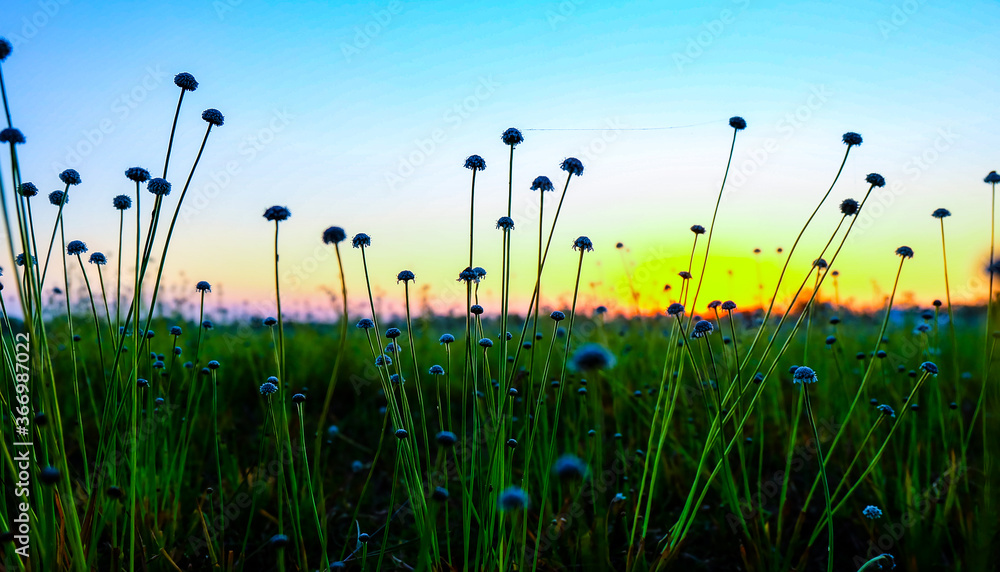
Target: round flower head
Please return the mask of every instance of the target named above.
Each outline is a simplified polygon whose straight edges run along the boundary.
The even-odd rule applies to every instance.
[[[130,197],[126,195],[118,195],[113,198],[113,207],[121,211],[128,210],[131,206],[132,202]]]
[[[898,255],[904,258],[913,258],[914,252],[910,247],[906,246],[902,246],[897,248],[895,252]]]
[[[429,375],[444,375],[446,370],[440,365],[434,365],[429,368]]]
[[[20,266],[24,266],[25,262],[25,257],[24,253],[22,253],[17,255],[15,259],[16,265]],[[36,257],[32,255],[31,257],[31,261],[33,265],[37,265],[37,261]]]
[[[593,251],[593,243],[588,237],[584,236],[580,236],[574,241],[573,246],[573,250],[580,250],[581,252],[588,251]]]
[[[924,361],[920,366],[924,371],[932,375],[938,375],[938,369],[937,365],[929,361]]]
[[[278,387],[274,383],[270,381],[266,381],[260,386],[259,390],[262,395],[267,396],[272,394],[278,391]]]
[[[482,315],[484,312],[484,307],[478,304],[473,304],[470,308],[470,312],[475,315]]]
[[[179,326],[172,326],[169,331],[169,334],[173,336],[178,336],[182,335],[183,329]]]
[[[367,318],[361,318],[356,325],[357,328],[362,329],[369,329],[374,328],[375,324],[371,319]]]
[[[869,505],[864,509],[863,509],[862,513],[867,519],[873,520],[881,518],[883,515],[882,511],[877,507],[873,505]]]
[[[296,404],[300,404],[304,402],[306,399],[305,395],[300,393],[297,393],[292,396],[292,402]]]
[[[566,318],[566,316],[564,312],[560,311],[554,311],[550,314],[550,318],[557,322],[562,321]]]
[[[699,320],[695,325],[690,336],[695,339],[704,337],[710,334],[714,331],[714,327],[710,321],[704,320]]]
[[[51,205],[58,206],[68,203],[68,198],[63,191],[57,191],[59,190],[49,193],[48,198]]]
[[[1000,175],[996,171],[992,171],[984,178],[984,182],[989,184],[993,184],[1000,183]]]
[[[352,242],[352,247],[357,248],[369,247],[371,243],[371,239],[370,236],[364,233],[358,233],[353,237]]]
[[[828,263],[824,260],[826,259],[818,258],[820,259],[816,259],[813,263],[813,267],[824,269],[828,267]]]
[[[849,198],[842,201],[840,205],[840,209],[841,213],[847,216],[851,216],[856,215],[860,207],[859,203],[854,199]]]
[[[415,276],[413,272],[408,270],[404,270],[399,272],[397,276],[397,284],[401,281],[406,282],[411,281],[415,281]]]
[[[932,217],[939,219],[943,219],[943,218],[951,216],[951,212],[944,208],[938,208],[932,213]]]
[[[588,472],[588,468],[585,462],[575,455],[569,454],[564,454],[557,459],[553,466],[553,472],[562,480],[578,480],[584,478]]]
[[[715,309],[722,305],[721,304],[722,302],[718,300],[714,300],[707,305],[708,309]]]
[[[436,486],[433,491],[431,495],[432,499],[436,501],[442,502],[448,500],[449,496],[449,493],[447,489],[441,486]]]
[[[186,91],[193,91],[197,89],[198,83],[192,74],[185,72],[175,75],[174,80],[175,85]]]
[[[439,445],[449,447],[453,445],[457,442],[457,437],[454,432],[448,431],[440,431],[436,436],[436,440]]]
[[[211,286],[209,282],[205,281],[199,281],[196,285],[196,290],[200,292],[211,292]]]
[[[67,254],[72,255],[77,255],[88,252],[88,248],[84,242],[77,240],[72,240],[67,246]]]
[[[408,432],[404,429],[400,428],[395,431],[394,434],[396,438],[402,440],[408,438]]]
[[[698,235],[705,234],[706,230],[704,226],[696,224],[697,225],[693,225],[690,229],[694,234]]]
[[[262,216],[269,221],[273,221],[278,222],[286,220],[290,217],[291,213],[286,207],[275,205],[267,209]]]
[[[12,44],[6,38],[0,37],[0,61],[4,61],[9,56],[13,49]]]
[[[88,262],[93,264],[100,265],[106,265],[107,261],[106,257],[103,253],[99,252],[95,252],[90,255]]]
[[[875,173],[871,173],[866,176],[866,181],[874,187],[885,187],[885,181],[884,177],[879,174]]]
[[[463,282],[469,283],[474,282],[478,283],[479,280],[474,271],[470,266],[460,272],[459,276],[458,281]]]
[[[158,196],[165,196],[169,194],[171,190],[171,184],[163,178],[152,178],[147,184],[147,190],[151,193]]]
[[[466,160],[464,164],[464,168],[470,169],[474,171],[480,171],[485,170],[486,166],[485,160],[481,156],[477,155],[470,155]]]
[[[395,339],[401,336],[401,332],[397,327],[388,328],[384,336],[389,339]]]
[[[82,181],[80,175],[76,170],[72,169],[65,169],[59,176],[60,180],[67,185],[79,185]]]
[[[513,147],[520,143],[524,141],[522,133],[518,129],[514,128],[509,128],[503,132],[502,136],[502,140],[504,143]]]
[[[582,162],[576,158],[571,157],[566,159],[560,164],[560,168],[564,171],[568,172],[571,175],[581,176],[584,169]]]
[[[546,176],[537,176],[534,180],[530,188],[531,190],[548,191],[554,191],[554,187],[550,179]]]
[[[514,226],[514,222],[511,217],[504,216],[497,220],[496,227],[497,229],[501,229],[505,231],[513,230]]]
[[[289,539],[287,535],[281,534],[276,534],[269,539],[269,544],[277,548],[283,548],[289,544]]]
[[[492,340],[488,338],[481,338],[478,342],[479,345],[484,348],[490,348],[494,345],[493,344]]]
[[[19,185],[18,189],[18,193],[25,197],[32,197],[38,195],[38,189],[32,182],[26,182]]]
[[[589,343],[583,345],[575,351],[571,358],[571,365],[575,370],[588,372],[609,369],[615,366],[616,360],[615,356],[611,354],[611,352],[601,345],[596,343]]]
[[[881,404],[876,409],[884,415],[895,418],[895,414],[893,408],[886,404]]]
[[[825,342],[827,346],[831,346],[835,344],[837,340],[835,336],[831,335],[826,338]]]
[[[745,129],[747,125],[745,119],[739,116],[734,116],[729,119],[729,125],[736,130],[741,130]]]
[[[389,356],[385,355],[378,355],[375,360],[375,365],[379,367],[382,366],[388,367],[392,365],[392,360]]]
[[[439,344],[449,344],[455,341],[454,335],[447,333],[440,336],[439,340]]]
[[[277,319],[269,316],[270,317],[265,317],[262,321],[263,325],[267,327],[269,327],[273,326],[277,324]]]
[[[201,325],[203,329],[209,330],[214,328],[214,324],[211,320],[207,319],[203,321]]]
[[[736,305],[734,301],[729,300],[722,303],[721,307],[723,310],[730,311],[736,309]]]
[[[473,267],[472,270],[476,277],[476,281],[477,283],[481,280],[485,278],[487,274],[487,272],[484,268],[480,267]]]
[[[224,117],[222,113],[216,109],[211,108],[205,110],[202,114],[202,119],[209,123],[210,125],[215,126],[222,126],[224,123]]]
[[[843,134],[842,139],[843,143],[849,146],[857,146],[861,144],[863,140],[861,135],[855,132],[848,132]]]
[[[138,167],[131,167],[124,172],[127,178],[135,182],[140,183],[148,181],[151,177],[149,171],[144,168]]]
[[[668,306],[667,314],[672,316],[676,316],[684,312],[684,306],[679,303],[673,303]]]
[[[690,272],[686,271],[682,271],[678,273],[678,276],[685,280],[689,280],[692,279],[692,275]]]
[[[498,504],[500,509],[506,511],[512,511],[526,509],[530,506],[530,499],[526,492],[515,486],[511,486],[500,493]]]
[[[25,138],[22,132],[18,129],[8,127],[0,130],[0,143],[21,144],[25,143]]]
[[[61,474],[59,470],[52,466],[46,466],[39,472],[39,478],[44,484],[53,485],[59,481]]]
[[[808,367],[803,366],[796,369],[793,375],[793,382],[799,384],[804,384],[815,383],[818,379],[815,371]]]
[[[323,242],[326,244],[336,244],[346,239],[346,232],[340,227],[332,226],[323,231]]]

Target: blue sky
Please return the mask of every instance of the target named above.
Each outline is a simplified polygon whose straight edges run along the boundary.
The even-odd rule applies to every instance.
[[[409,267],[445,309],[451,283],[467,256],[469,172],[461,167],[466,156],[478,152],[489,165],[477,180],[477,263],[499,274],[499,234],[493,222],[506,211],[507,152],[498,135],[511,125],[526,130],[515,156],[515,287],[529,291],[537,226],[537,196],[526,189],[540,173],[561,181],[558,163],[569,155],[584,160],[585,176],[573,181],[554,241],[551,304],[572,287],[572,238],[586,233],[597,247],[585,272],[589,303],[622,307],[623,268],[631,264],[644,295],[653,296],[686,265],[693,223],[708,225],[731,140],[727,117],[742,114],[750,126],[737,140],[729,186],[720,214],[704,297],[745,299],[755,294],[754,247],[760,247],[764,282],[780,261],[773,249],[788,244],[831,181],[844,151],[840,134],[854,130],[865,136],[804,243],[801,265],[807,266],[835,224],[839,200],[864,193],[863,175],[877,170],[891,183],[840,259],[842,296],[872,304],[893,278],[896,246],[908,243],[918,253],[900,284],[923,304],[943,295],[939,227],[929,212],[945,206],[955,215],[946,221],[954,297],[965,301],[986,295],[979,270],[989,252],[989,190],[981,178],[999,166],[997,95],[997,3],[857,2],[832,3],[727,1],[692,4],[657,2],[464,2],[267,3],[248,0],[83,3],[57,0],[6,1],[0,32],[16,45],[3,70],[15,124],[29,139],[20,150],[24,176],[46,192],[56,189],[59,170],[73,166],[84,176],[67,209],[67,232],[115,258],[118,219],[110,197],[131,190],[121,173],[131,165],[160,170],[177,92],[171,77],[182,70],[194,74],[202,85],[185,99],[169,178],[179,190],[204,130],[199,111],[212,106],[226,114],[226,124],[213,132],[185,203],[165,275],[179,285],[205,278],[218,286],[220,303],[248,300],[264,314],[271,293],[271,228],[260,215],[271,204],[287,205],[294,215],[281,230],[289,296],[318,308],[328,305],[321,288],[337,280],[330,254],[318,237],[331,224],[372,235],[371,268],[380,289],[398,299],[393,275]],[[357,251],[344,250],[352,293],[363,288]],[[44,229],[55,214],[39,207]],[[10,192],[9,171],[4,161],[5,191]]]

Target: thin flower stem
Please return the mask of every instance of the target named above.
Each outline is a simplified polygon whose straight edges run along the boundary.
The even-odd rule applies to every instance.
[[[819,472],[822,478],[827,514],[829,536],[828,543],[828,549],[827,572],[832,572],[833,568],[834,538],[833,511],[830,492],[826,473],[820,435],[815,419],[810,397],[808,391],[807,384],[802,384],[802,392],[804,397],[807,415],[814,434],[818,459],[819,459]]]

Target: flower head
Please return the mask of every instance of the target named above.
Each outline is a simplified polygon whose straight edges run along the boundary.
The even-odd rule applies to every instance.
[[[324,244],[336,244],[346,239],[346,233],[341,227],[331,226],[324,231],[322,237]]]
[[[128,210],[131,206],[132,202],[130,197],[126,195],[118,195],[113,198],[113,207],[121,211]]]
[[[951,212],[944,208],[938,208],[932,213],[932,217],[939,219],[943,219],[943,218],[951,216]]]
[[[0,61],[4,61],[9,56],[13,49],[12,44],[6,38],[0,37]]]
[[[181,327],[179,326],[172,326],[169,331],[169,334],[173,336],[179,336],[181,335],[183,331]]]
[[[881,518],[883,515],[882,511],[877,507],[873,505],[869,505],[864,509],[863,509],[862,513],[867,519],[873,520]]]
[[[574,241],[573,246],[573,250],[578,250],[582,252],[587,251],[593,251],[593,245],[592,240],[585,236],[580,236]]]
[[[471,269],[476,276],[477,282],[486,278],[487,272],[484,268],[480,267],[475,267]]]
[[[224,123],[224,116],[219,110],[212,108],[205,110],[202,114],[202,119],[209,123],[210,125],[215,126],[222,126]]]
[[[793,376],[793,383],[800,384],[804,384],[815,383],[818,379],[815,371],[808,367],[803,366],[795,369]]]
[[[745,119],[739,116],[734,116],[729,119],[729,125],[736,130],[741,130],[745,129],[747,125]]]
[[[691,273],[690,272],[685,270],[678,273],[678,276],[685,280],[689,280],[693,277]]]
[[[920,364],[920,368],[926,372],[932,375],[938,375],[938,369],[937,365],[930,361],[926,361]]]
[[[375,366],[383,366],[388,367],[392,365],[392,360],[389,356],[385,355],[378,355],[375,360]]]
[[[558,311],[554,311],[550,314],[550,318],[557,322],[565,320],[566,316],[564,312],[560,311],[556,310]]]
[[[884,415],[895,418],[895,414],[893,408],[886,404],[881,404],[876,409]]]
[[[60,180],[67,185],[79,185],[82,181],[80,175],[76,170],[72,169],[65,169],[59,176]]]
[[[485,160],[481,156],[477,155],[470,155],[466,160],[464,164],[464,168],[470,169],[474,171],[480,171],[485,170],[486,166]]]
[[[509,128],[503,132],[502,136],[502,140],[504,143],[513,147],[524,141],[521,131],[515,128]]]
[[[582,162],[576,158],[571,157],[566,159],[559,165],[562,170],[567,172],[571,175],[581,176],[584,169]]]
[[[214,324],[210,319],[206,319],[202,321],[201,325],[205,330],[209,330],[214,328]]]
[[[556,461],[553,466],[553,472],[562,480],[578,480],[584,478],[588,472],[587,464],[583,460],[576,456],[571,454],[562,454]]]
[[[884,177],[879,174],[875,173],[871,173],[866,176],[866,181],[874,187],[885,187],[885,181]]]
[[[992,184],[1000,183],[1000,175],[996,171],[992,171],[984,178],[984,182]]]
[[[697,224],[690,227],[690,229],[694,234],[698,235],[705,234],[706,230],[704,226]]]
[[[15,257],[15,262],[17,266],[24,266],[25,262],[25,257],[24,253],[20,253]],[[31,261],[33,265],[37,265],[37,261],[36,257],[32,255],[31,257]]]
[[[690,336],[695,339],[704,337],[710,334],[714,331],[714,326],[710,321],[704,320],[699,320],[695,325]]]
[[[439,344],[443,345],[452,343],[456,340],[453,335],[448,333],[446,333],[439,337]]]
[[[169,194],[171,190],[171,184],[163,178],[152,178],[147,184],[147,190],[151,193],[158,196],[165,196]]]
[[[290,211],[285,207],[276,205],[266,209],[263,215],[264,218],[270,221],[280,222],[288,219],[291,215]]]
[[[840,209],[841,213],[847,216],[851,216],[856,215],[860,207],[859,203],[854,199],[849,198],[842,201],[840,205]]]
[[[473,304],[470,308],[470,313],[471,313],[478,316],[483,314],[484,312],[484,307],[478,304]]]
[[[436,440],[439,445],[448,447],[454,445],[457,441],[457,437],[454,433],[450,431],[446,431],[442,430],[436,434]]]
[[[139,167],[131,167],[124,172],[127,178],[135,182],[140,183],[148,181],[151,177],[149,172],[147,169]]]
[[[25,182],[20,184],[18,188],[18,193],[25,197],[32,197],[38,195],[38,189],[33,183],[29,182]]]
[[[842,139],[843,143],[849,146],[856,146],[861,145],[863,140],[861,135],[855,132],[848,132],[843,134]]]
[[[813,263],[813,267],[819,268],[820,269],[824,269],[828,267],[828,263],[822,258],[818,258],[820,259],[816,259]]]
[[[259,390],[262,395],[267,396],[272,394],[278,391],[278,388],[276,384],[270,381],[266,381],[260,386]]]
[[[717,308],[722,305],[720,304],[723,303],[719,300],[714,300],[707,305],[708,309],[713,309]]]
[[[107,261],[106,257],[103,253],[99,252],[95,252],[90,255],[88,262],[94,264],[99,265],[106,265]]]
[[[575,351],[571,358],[571,364],[573,368],[579,371],[594,371],[608,369],[614,367],[616,360],[615,356],[607,349],[602,345],[595,343],[589,343],[583,345]]]
[[[196,285],[196,290],[200,292],[211,292],[211,286],[209,282],[205,281],[199,281]]]
[[[374,323],[371,319],[367,318],[361,318],[356,325],[357,328],[362,329],[370,329],[375,327]]]
[[[67,254],[72,255],[77,255],[88,252],[88,249],[85,243],[79,240],[74,240],[67,244]]]
[[[267,327],[271,327],[277,324],[277,319],[273,317],[269,316],[267,317],[266,317],[262,320],[262,324]]]
[[[185,72],[175,74],[174,81],[175,85],[186,91],[193,91],[197,89],[198,83],[192,74]]]
[[[736,306],[735,302],[731,301],[732,300],[728,300],[724,302],[723,302],[721,306],[722,309],[728,311],[734,310],[738,306]]]
[[[395,430],[394,434],[398,440],[403,440],[408,438],[408,432],[404,429],[400,428],[400,429]]]
[[[684,306],[679,303],[673,303],[668,306],[667,314],[672,316],[676,316],[684,312]]]
[[[53,191],[48,195],[49,203],[55,206],[59,206],[69,202],[67,197],[63,191]]]
[[[492,340],[488,338],[482,338],[478,341],[478,345],[486,349],[490,348],[494,345],[493,344]]]
[[[405,283],[409,281],[415,281],[415,276],[413,272],[408,270],[403,270],[397,274],[397,284],[401,281]]]
[[[546,176],[537,176],[534,180],[530,188],[531,190],[548,191],[554,191],[554,187],[550,179]]]
[[[474,271],[470,266],[460,272],[459,276],[458,281],[462,282],[471,283],[473,282],[478,283],[479,279]]]
[[[497,220],[496,227],[497,229],[501,229],[505,231],[513,230],[514,226],[514,222],[511,217],[504,216]]]
[[[389,327],[385,333],[385,337],[389,339],[395,339],[401,336],[401,329],[394,327]]]
[[[530,499],[527,493],[518,487],[512,485],[500,493],[498,504],[500,509],[506,511],[512,511],[526,509],[530,506]]]
[[[911,247],[906,246],[902,246],[897,248],[895,252],[898,255],[904,258],[913,258],[914,253]]]
[[[369,247],[371,244],[371,240],[370,236],[364,233],[358,233],[353,237],[352,242],[352,247],[357,248]]]
[[[22,132],[18,129],[8,127],[0,130],[0,143],[21,144],[25,143],[25,138]]]
[[[429,368],[428,374],[433,375],[444,375],[445,371],[443,367],[439,365],[434,365]]]

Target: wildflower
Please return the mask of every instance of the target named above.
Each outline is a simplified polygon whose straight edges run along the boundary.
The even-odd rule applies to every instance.
[[[83,242],[78,240],[72,240],[67,246],[67,254],[72,255],[76,255],[88,252],[87,245]]]
[[[718,300],[714,300],[708,304],[707,308],[710,309],[715,309],[722,305],[721,304],[722,302]]]
[[[364,233],[358,233],[353,237],[352,242],[352,247],[357,248],[369,247],[371,243],[370,236]]]
[[[588,237],[584,236],[580,236],[574,241],[573,246],[573,250],[578,250],[582,252],[587,251],[593,251],[593,243]]]
[[[729,125],[736,130],[741,130],[745,129],[747,125],[745,119],[739,116],[734,116],[729,119]]]
[[[485,349],[492,348],[493,344],[492,340],[488,338],[481,338],[478,342],[479,345]]]
[[[404,429],[400,428],[395,431],[394,434],[398,440],[403,440],[407,438],[408,438],[408,432]]]
[[[265,317],[262,321],[263,325],[269,327],[273,326],[277,324],[277,319],[273,317]]]
[[[61,475],[59,470],[52,466],[47,466],[41,470],[39,474],[39,479],[45,484],[52,485],[58,482]]]
[[[131,206],[132,202],[130,197],[126,195],[118,195],[113,198],[113,207],[121,211],[128,210]]]
[[[415,281],[415,277],[413,272],[408,270],[404,270],[399,272],[397,276],[397,285],[401,280],[405,283],[409,281]]]
[[[93,252],[89,258],[88,262],[93,264],[102,265],[106,265],[107,261],[106,257],[103,253],[99,252]]]
[[[152,178],[147,184],[147,190],[151,193],[158,196],[165,196],[169,194],[171,190],[171,184],[163,178]]]
[[[501,229],[505,231],[513,230],[514,226],[514,222],[511,217],[504,216],[497,220],[496,227],[497,229]]]
[[[0,143],[21,144],[25,143],[25,138],[23,134],[19,129],[13,128],[5,128],[0,131]]]
[[[147,169],[139,167],[131,167],[124,172],[127,178],[135,182],[140,183],[148,181],[151,177],[149,172]]]
[[[444,333],[439,339],[439,344],[449,344],[455,341],[454,335],[448,333]]]
[[[324,244],[336,244],[346,239],[346,233],[341,227],[331,226],[324,231],[322,237]]]
[[[292,396],[292,402],[296,404],[300,404],[304,402],[306,399],[305,395],[301,393],[297,393]]]
[[[218,370],[220,366],[220,362],[216,360],[211,360],[207,363],[207,367],[212,370]]]
[[[582,162],[576,158],[571,157],[566,159],[559,165],[562,170],[567,172],[571,175],[581,176],[584,169]]]
[[[147,380],[142,378],[138,378],[137,380],[137,384],[138,386],[143,388],[148,387],[149,383]]]
[[[931,327],[925,323],[920,323],[914,330],[914,334],[917,335],[930,331]]]
[[[906,258],[912,258],[914,254],[913,250],[907,246],[902,246],[898,248],[895,251],[897,255]]]
[[[842,139],[843,143],[849,146],[857,146],[861,144],[863,140],[861,135],[855,132],[848,132],[843,134]]]
[[[704,337],[712,333],[714,329],[712,323],[706,320],[699,320],[695,325],[691,334],[691,337],[695,339]]]
[[[383,366],[388,367],[392,365],[392,361],[390,357],[386,355],[378,355],[375,360],[375,364],[378,368],[378,366]]]
[[[851,216],[856,215],[860,207],[859,203],[854,199],[849,198],[842,201],[840,205],[840,209],[841,213],[847,216]]]
[[[823,269],[828,267],[828,264],[824,259],[821,258],[817,259],[813,262],[813,267]]]
[[[484,268],[480,267],[473,267],[472,270],[476,277],[476,282],[478,282],[486,277],[487,272]]]
[[[895,418],[895,414],[892,407],[886,404],[882,404],[875,408],[883,414],[890,417]]]
[[[269,543],[273,546],[277,548],[282,548],[288,545],[289,541],[288,536],[281,534],[276,534],[270,538]]]
[[[401,336],[401,332],[398,328],[392,327],[386,330],[385,337],[393,340]]]
[[[278,222],[286,220],[290,217],[291,213],[286,207],[276,205],[266,209],[263,215],[268,221],[273,221]]]
[[[262,395],[267,396],[274,393],[278,391],[278,386],[270,381],[266,381],[260,386],[259,390]]]
[[[599,315],[601,315],[606,314],[608,310],[605,306],[602,305],[595,308],[595,313]]]
[[[550,318],[557,322],[563,321],[566,317],[565,313],[561,311],[554,311],[550,314]]]
[[[944,208],[938,208],[932,213],[932,217],[939,219],[943,219],[943,218],[951,216],[951,212]]]
[[[60,180],[67,185],[79,185],[82,181],[80,175],[76,170],[72,169],[65,169],[59,176]]]
[[[63,204],[68,203],[68,197],[66,197],[63,191],[57,191],[59,190],[49,193],[48,197],[50,204],[55,206],[59,206]]]
[[[374,328],[375,324],[371,319],[365,318],[361,318],[356,325],[357,328],[362,329],[369,329]],[[266,324],[266,319],[265,322]]]
[[[594,343],[590,343],[582,346],[574,353],[571,359],[571,363],[575,369],[583,371],[590,371],[613,368],[617,360],[611,352],[599,344]]]
[[[502,136],[502,140],[504,143],[513,147],[520,143],[524,141],[522,133],[518,129],[514,128],[509,128],[503,132]]]
[[[1000,175],[996,171],[992,171],[984,178],[984,182],[992,184],[1000,183]]]
[[[170,327],[169,334],[173,336],[178,336],[182,335],[182,328],[179,326],[174,326]]]
[[[693,278],[692,274],[688,271],[682,271],[678,273],[678,276],[685,280],[689,280]]]
[[[478,304],[475,304],[470,307],[470,312],[475,315],[480,315],[484,313],[484,307]]]
[[[457,436],[453,432],[449,431],[439,431],[436,436],[436,440],[439,445],[447,447],[453,446],[457,441]]]
[[[389,354],[395,354],[399,352],[400,350],[399,346],[398,346],[394,343],[389,343],[385,348],[384,353]]]
[[[18,188],[18,193],[25,197],[32,197],[38,195],[38,189],[33,183],[29,182],[25,182],[20,184]]]
[[[471,267],[467,267],[460,272],[459,276],[458,281],[463,282],[470,283],[474,282],[478,284],[479,283],[479,279],[474,271]]]
[[[706,230],[704,226],[697,224],[696,224],[689,228],[694,234],[698,235],[705,234]]]
[[[429,375],[444,375],[446,370],[440,365],[434,365],[429,368]]]
[[[668,306],[667,314],[672,316],[676,316],[684,312],[684,306],[679,303],[673,303]]]
[[[736,305],[734,301],[729,300],[722,303],[721,307],[723,310],[730,311],[736,309]]]
[[[360,472],[363,468],[363,464],[358,460],[354,460],[356,461],[353,461],[351,466],[352,472],[356,472],[354,473]]]
[[[864,509],[863,509],[862,513],[867,519],[873,520],[881,518],[883,515],[882,511],[877,507],[873,505],[869,505]]]
[[[474,171],[480,171],[485,170],[486,166],[485,160],[481,156],[477,155],[470,155],[466,160],[464,164],[464,168],[470,169]]]
[[[551,181],[548,177],[544,176],[537,176],[534,180],[530,188],[531,190],[550,191],[554,191],[554,187]]]
[[[211,108],[205,110],[202,114],[202,119],[209,123],[210,125],[215,126],[222,126],[224,123],[224,117],[222,113],[216,109]]]
[[[866,176],[866,181],[874,187],[885,187],[885,181],[884,177],[879,174],[875,173],[871,173]]]
[[[0,37],[0,61],[4,61],[9,56],[13,49],[12,45],[6,38]]]
[[[753,380],[756,384],[760,384],[764,381],[764,377],[763,373],[759,372],[757,372],[754,377]]]
[[[586,463],[576,456],[571,454],[564,454],[557,459],[553,466],[553,472],[562,480],[575,480],[584,478],[588,471]]]
[[[186,91],[193,91],[197,89],[198,83],[192,74],[185,72],[175,74],[174,81],[175,85]]]
[[[934,311],[929,309],[925,309],[920,314],[922,319],[927,320],[932,320],[934,317],[935,313]]]
[[[816,373],[811,368],[804,366],[796,368],[793,377],[793,383],[802,384],[815,383],[818,379]]]
[[[447,489],[441,486],[436,486],[432,493],[432,499],[441,502],[446,501],[449,497],[449,493]]]
[[[827,337],[825,341],[827,346],[831,346],[835,344],[836,342],[836,337],[832,335]]]
[[[511,486],[506,489],[500,494],[499,501],[499,506],[502,510],[511,511],[526,509],[530,506],[530,499],[526,492],[515,486]]]
[[[201,325],[203,329],[209,330],[214,328],[214,324],[211,320],[207,319],[203,321]]]
[[[919,367],[931,375],[938,375],[938,368],[935,363],[928,361],[924,361]]]

